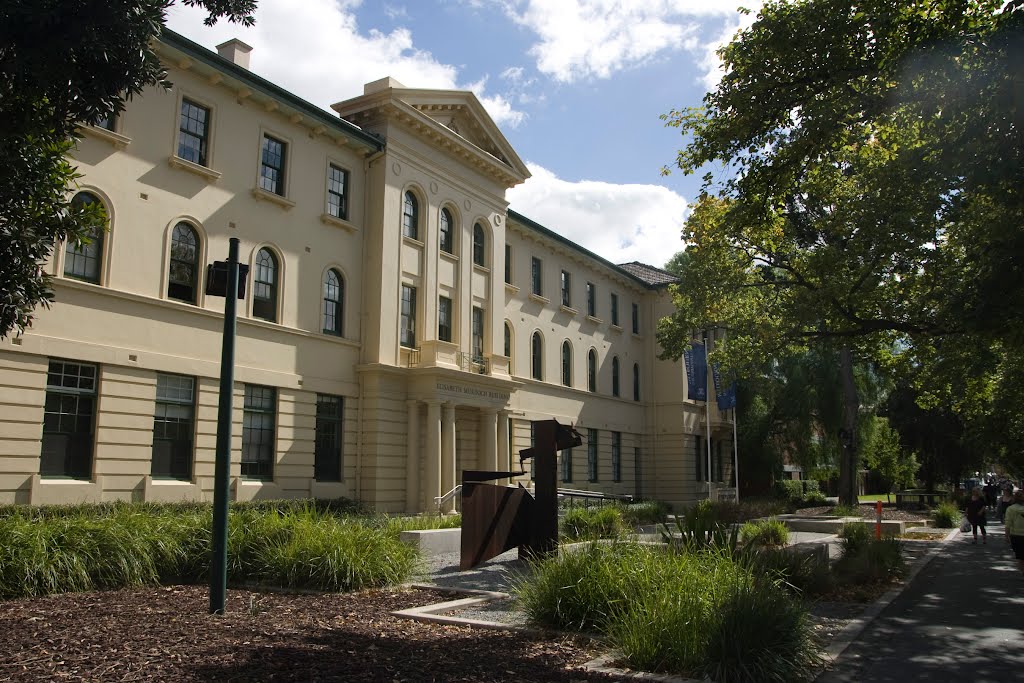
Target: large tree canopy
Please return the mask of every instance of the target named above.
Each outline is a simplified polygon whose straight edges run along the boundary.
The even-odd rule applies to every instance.
[[[153,40],[160,35],[171,0],[7,0],[0,4],[0,129],[4,130],[0,150],[0,338],[31,323],[33,310],[54,300],[48,276],[40,269],[58,240],[85,241],[95,229],[102,229],[104,218],[97,206],[73,205],[71,190],[78,175],[65,156],[72,149],[79,124],[92,124],[123,109],[125,100],[141,93],[146,86],[165,85],[165,73],[153,49]],[[208,25],[222,18],[250,25],[256,0],[181,0],[182,4],[208,8]]]
[[[1024,247],[1020,222],[1024,164],[1019,66],[1024,56],[1024,1],[967,0],[777,0],[764,6],[756,22],[720,51],[727,71],[718,88],[706,96],[703,107],[670,113],[665,119],[690,139],[676,161],[686,174],[712,168],[704,177],[704,191],[684,230],[689,258],[682,282],[674,291],[678,312],[661,323],[658,336],[667,356],[679,357],[693,329],[717,325],[729,331],[718,358],[733,367],[752,365],[808,345],[840,350],[847,389],[845,423],[847,499],[856,462],[854,428],[858,404],[852,369],[856,360],[888,361],[892,355],[911,356],[939,340],[976,335],[990,342],[1017,344],[1024,315],[1024,274],[1018,266]]]

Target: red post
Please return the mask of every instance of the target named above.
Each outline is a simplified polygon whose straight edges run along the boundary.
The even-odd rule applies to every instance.
[[[876,526],[875,533],[876,539],[880,540],[882,535],[881,532],[882,528],[881,524],[882,520],[882,503],[880,500],[876,502]]]

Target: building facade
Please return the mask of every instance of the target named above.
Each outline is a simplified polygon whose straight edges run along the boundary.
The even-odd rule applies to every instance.
[[[174,87],[136,97],[118,118],[85,130],[73,157],[82,175],[74,201],[102,203],[109,229],[86,244],[60,244],[46,268],[54,277],[56,302],[23,334],[0,343],[0,502],[37,504],[122,500],[211,500],[224,299],[206,295],[207,264],[226,258],[229,238],[238,237],[249,272],[238,314],[231,477],[232,499],[349,496],[388,513],[433,510],[435,498],[455,488],[463,469],[519,469],[518,452],[531,444],[530,421],[553,418],[577,425],[586,442],[560,455],[560,480],[565,488],[638,495],[679,504],[705,497],[732,479],[732,427],[727,416],[687,399],[682,364],[658,359],[656,321],[671,311],[668,273],[640,263],[615,265],[510,209],[504,195],[530,173],[472,93],[413,89],[386,78],[366,85],[363,94],[323,111],[247,71],[249,46],[230,40],[214,53],[168,31],[158,47]]]

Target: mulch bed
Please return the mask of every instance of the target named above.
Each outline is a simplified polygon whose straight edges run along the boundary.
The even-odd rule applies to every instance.
[[[0,602],[0,681],[218,681],[372,681],[376,682],[561,681],[570,682],[609,681],[615,678],[580,668],[601,652],[594,642],[581,638],[496,631],[416,622],[391,616],[391,611],[441,602],[452,596],[428,590],[372,591],[350,594],[303,595],[229,590],[226,616],[208,615],[208,589],[204,586],[176,586],[60,595]]]
[[[897,520],[914,522],[928,519],[928,514],[923,512],[900,510],[895,508],[894,504],[887,505],[883,502],[882,519],[887,520]],[[831,506],[802,508],[796,511],[800,515],[816,516],[820,515],[825,516],[833,514]],[[860,517],[875,520],[876,516],[875,504],[871,503],[858,505]]]

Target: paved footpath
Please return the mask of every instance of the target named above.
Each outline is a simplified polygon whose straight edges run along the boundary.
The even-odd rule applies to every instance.
[[[971,545],[971,534],[960,534],[942,546],[937,555],[918,573],[909,586],[888,605],[845,650],[832,668],[817,679],[818,683],[956,681],[1005,683],[1024,680],[1024,579],[1003,536],[1003,525],[994,523],[989,526],[988,544]]]

